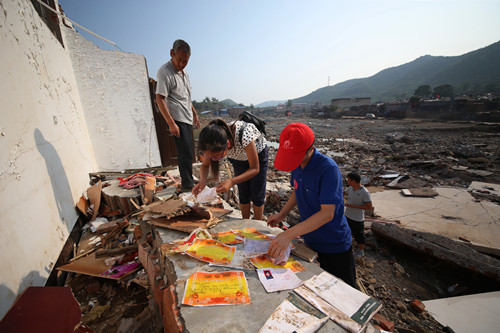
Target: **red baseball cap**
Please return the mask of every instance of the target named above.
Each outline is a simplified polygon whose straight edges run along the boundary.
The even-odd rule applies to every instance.
[[[308,149],[314,141],[314,133],[305,123],[291,123],[284,128],[280,135],[279,143],[279,148],[274,161],[274,167],[279,170],[286,171],[291,171],[297,168],[301,163]]]

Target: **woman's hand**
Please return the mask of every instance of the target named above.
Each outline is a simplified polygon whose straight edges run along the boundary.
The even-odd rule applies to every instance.
[[[234,185],[232,178],[231,179],[227,179],[220,184],[216,187],[216,192],[219,193],[223,193],[228,192],[230,188]]]
[[[200,182],[194,186],[192,190],[192,193],[196,198],[200,192],[205,188],[206,184],[204,182]]]

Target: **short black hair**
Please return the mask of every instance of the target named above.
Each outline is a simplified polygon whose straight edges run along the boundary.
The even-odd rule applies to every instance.
[[[352,180],[356,182],[356,183],[360,183],[361,181],[361,176],[358,174],[354,172],[352,172],[348,174],[347,177]]]
[[[189,55],[191,54],[191,50],[189,44],[183,40],[179,39],[174,42],[172,49],[174,52],[174,53],[179,49],[183,51],[187,54]]]

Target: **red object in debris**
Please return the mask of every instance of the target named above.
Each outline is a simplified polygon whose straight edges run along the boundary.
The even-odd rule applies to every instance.
[[[0,323],[0,332],[42,332],[61,333],[74,332],[82,317],[80,307],[73,295],[70,287],[29,287],[20,295]],[[91,330],[86,332],[92,332]]]
[[[392,332],[394,328],[394,323],[390,321],[388,321],[385,317],[378,313],[373,317],[373,320],[384,330]]]
[[[419,300],[417,299],[410,303],[410,307],[415,310],[419,312],[421,312],[425,310],[425,305]]]

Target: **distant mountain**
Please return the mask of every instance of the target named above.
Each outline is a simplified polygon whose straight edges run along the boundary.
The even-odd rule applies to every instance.
[[[221,103],[225,105],[225,106],[230,107],[239,105],[239,104],[230,99],[226,99],[220,102]]]
[[[287,103],[287,100],[283,100],[281,101],[269,101],[263,102],[257,105],[254,106],[260,108],[272,107],[276,106],[280,104],[284,104]]]
[[[367,78],[348,80],[334,85],[321,88],[305,96],[293,100],[294,102],[313,104],[318,101],[324,104],[330,104],[331,99],[338,98],[371,97],[373,102],[393,100],[395,98],[411,97],[416,89],[421,85],[430,85],[432,89],[439,85],[451,84],[457,94],[471,90],[483,90],[488,87],[494,86],[496,90],[500,90],[500,41],[489,46],[458,56],[449,57],[428,55],[420,57],[413,61],[399,66],[389,68]]]

